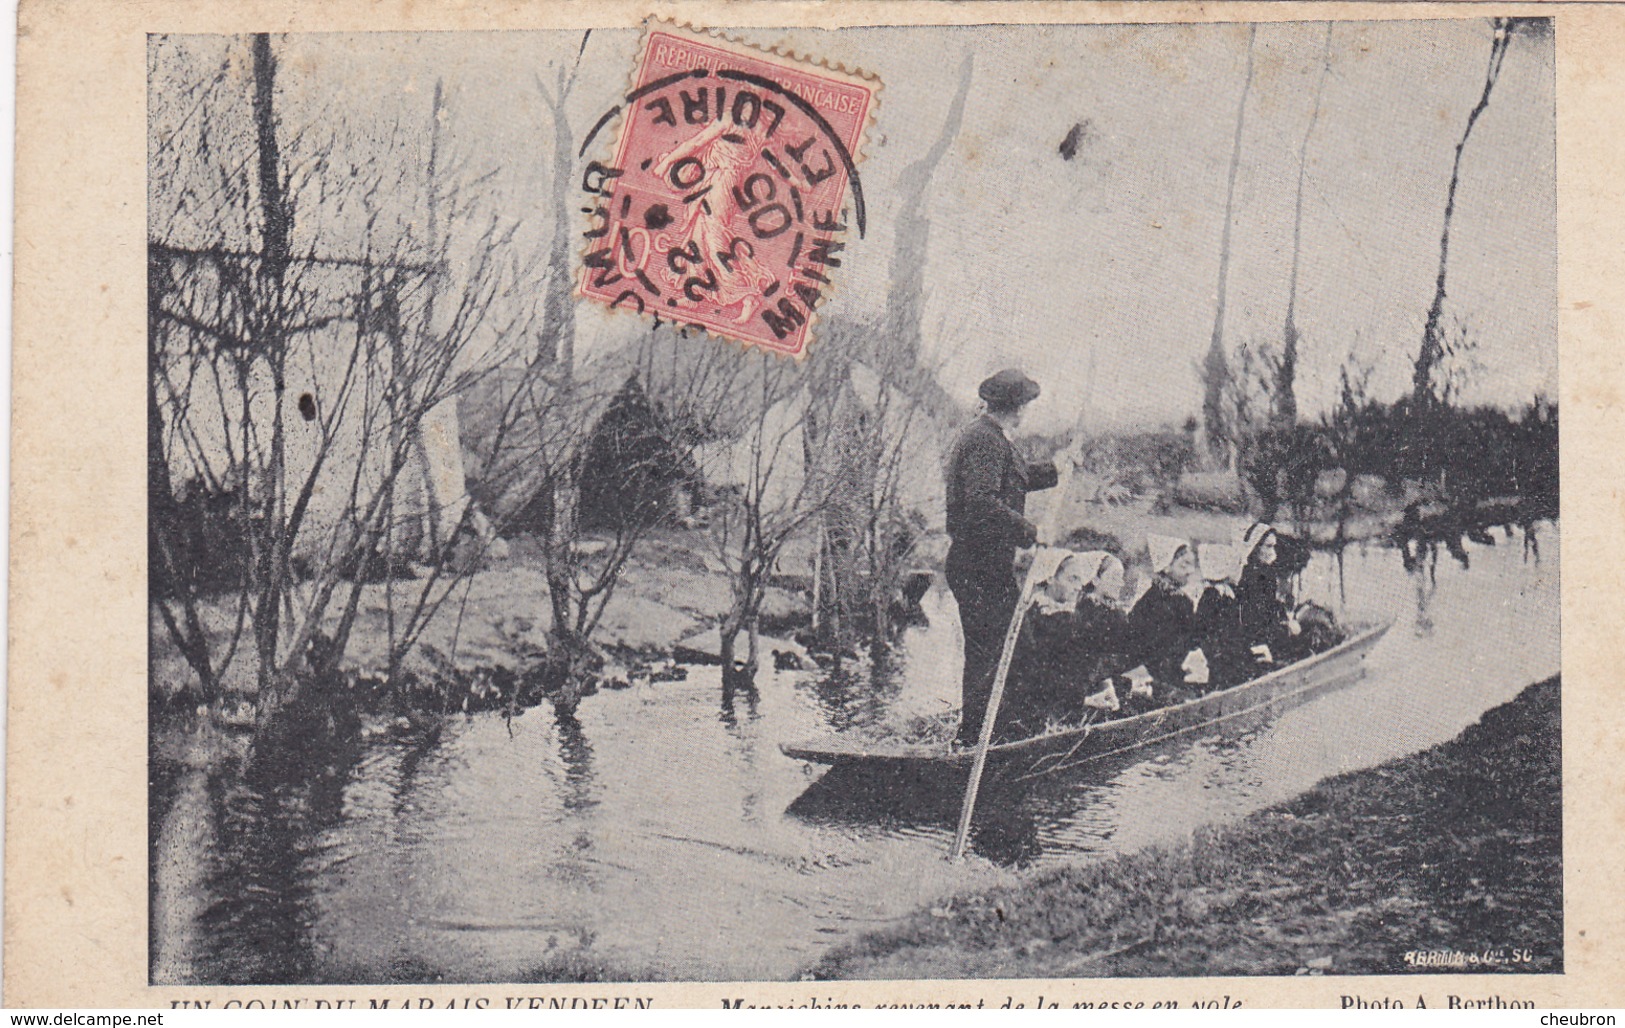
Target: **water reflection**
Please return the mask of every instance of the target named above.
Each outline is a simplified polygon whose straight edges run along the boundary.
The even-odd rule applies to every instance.
[[[362,748],[311,728],[302,743],[256,754],[243,750],[222,761],[203,761],[198,740],[182,741],[201,766],[176,769],[154,851],[154,938],[151,973],[156,982],[280,983],[312,980],[314,972],[317,870],[341,866],[345,857],[330,831],[346,818],[345,790],[355,771]],[[221,937],[238,940],[225,947],[210,944]]]
[[[1495,530],[1499,529],[1506,540],[1521,539],[1523,558],[1540,563],[1539,539],[1542,526],[1550,524],[1520,507],[1497,507],[1468,511],[1452,511],[1430,518],[1423,518],[1414,504],[1406,512],[1394,535],[1407,572],[1415,573],[1425,567],[1430,577],[1435,577],[1440,549],[1444,550],[1464,570],[1470,569],[1472,559],[1467,543],[1481,547],[1497,546]]]
[[[753,720],[759,716],[760,691],[754,687],[738,688],[725,679],[721,691],[721,704],[720,721],[736,734],[740,724],[740,718],[738,710],[738,699],[743,695],[746,720]]]
[[[814,677],[811,686],[811,693],[818,703],[820,712],[831,731],[845,731],[871,723],[890,714],[907,678],[906,672],[895,665],[874,669],[854,661],[845,661]],[[914,629],[913,637],[923,640],[928,637],[928,629]]]
[[[1402,558],[1384,547],[1351,548],[1343,562],[1318,557],[1308,573],[1310,593],[1336,603],[1346,620],[1394,617],[1400,622],[1369,658],[1366,681],[1277,716],[1261,715],[1215,736],[1091,766],[1085,775],[988,785],[971,839],[971,859],[955,866],[944,860],[957,818],[962,777],[903,780],[824,770],[782,757],[778,743],[887,718],[938,714],[957,699],[958,623],[945,592],[924,597],[933,628],[911,630],[905,660],[889,675],[773,671],[720,707],[717,669],[694,669],[688,679],[600,693],[563,718],[548,710],[464,716],[412,727],[375,724],[352,745],[238,773],[207,773],[177,761],[155,771],[152,923],[155,982],[556,980],[590,973],[629,978],[782,979],[813,963],[831,944],[965,889],[1012,881],[1019,870],[1167,843],[1297,794],[1323,777],[1398,757],[1444,740],[1557,667],[1557,533],[1549,531],[1538,563],[1530,544],[1464,542],[1468,561]]]

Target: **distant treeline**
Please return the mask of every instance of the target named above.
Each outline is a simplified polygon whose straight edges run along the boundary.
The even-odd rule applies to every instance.
[[[1337,407],[1317,422],[1301,422],[1288,429],[1265,427],[1236,440],[1234,506],[1270,518],[1286,510],[1304,518],[1332,515],[1351,502],[1368,503],[1372,486],[1384,493],[1383,506],[1398,507],[1427,502],[1458,511],[1492,500],[1514,500],[1543,518],[1557,515],[1558,475],[1558,406],[1540,397],[1514,412],[1490,406],[1463,407],[1435,402],[1418,407],[1409,396],[1390,402],[1374,400],[1348,389]],[[1091,471],[1136,494],[1174,493],[1184,475],[1204,468],[1193,417],[1183,428],[1102,435],[1087,446],[1085,464]]]
[[[1556,516],[1558,489],[1558,406],[1539,397],[1515,413],[1489,406],[1461,407],[1439,403],[1416,405],[1409,396],[1390,403],[1348,396],[1319,423],[1301,423],[1288,430],[1268,429],[1245,441],[1238,451],[1238,468],[1266,516],[1286,507],[1301,515],[1311,515],[1317,507],[1346,505],[1360,479],[1380,481],[1393,498],[1440,504],[1459,511],[1493,499],[1520,500]]]

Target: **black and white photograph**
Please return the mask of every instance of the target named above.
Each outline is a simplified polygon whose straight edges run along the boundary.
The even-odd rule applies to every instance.
[[[848,981],[1286,978],[1357,976],[1481,975],[1461,1006],[1566,970],[1560,610],[1557,20],[1480,17],[1135,24],[892,25],[823,29],[684,24],[504,31],[154,32],[146,36],[146,985],[154,987],[630,982],[789,983],[821,1005]]]

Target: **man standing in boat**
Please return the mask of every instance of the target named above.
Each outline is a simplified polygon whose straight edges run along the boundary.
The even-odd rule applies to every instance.
[[[1039,385],[1018,370],[1005,369],[982,382],[978,391],[986,410],[961,432],[952,449],[946,467],[946,521],[951,543],[946,562],[946,579],[957,603],[964,641],[961,721],[957,742],[968,747],[978,740],[1004,638],[1021,592],[1015,571],[1015,550],[1040,543],[1038,528],[1025,517],[1025,493],[1054,487],[1059,478],[1053,463],[1027,463],[1019,457],[1011,438],[1021,420],[1023,408],[1039,396]]]

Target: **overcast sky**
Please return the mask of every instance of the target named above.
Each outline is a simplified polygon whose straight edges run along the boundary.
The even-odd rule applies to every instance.
[[[937,139],[966,53],[975,65],[962,130],[937,171],[930,198],[924,327],[928,358],[941,364],[945,386],[970,401],[980,377],[1010,363],[1026,368],[1045,388],[1032,420],[1037,428],[1070,424],[1082,403],[1095,426],[1178,422],[1199,407],[1196,366],[1212,334],[1228,165],[1248,50],[1246,25],[750,31],[739,35],[875,73],[885,84],[861,171],[869,207],[869,238],[852,243],[830,308],[857,319],[873,318],[884,302],[899,172]],[[1433,287],[1452,153],[1483,84],[1492,33],[1487,19],[1344,23],[1332,27],[1331,68],[1309,149],[1297,321],[1303,338],[1300,404],[1311,415],[1326,406],[1349,354],[1376,367],[1375,389],[1387,397],[1405,390]],[[558,214],[548,206],[551,124],[535,85],[577,59],[579,32],[277,37],[285,123],[342,120],[348,127],[339,146],[364,149],[399,124],[402,140],[385,159],[422,163],[434,80],[447,87],[446,139],[474,176],[490,171],[491,206],[522,224],[521,240],[538,245]],[[1514,40],[1489,106],[1466,148],[1454,227],[1446,311],[1479,341],[1466,399],[1511,405],[1556,388],[1556,264],[1553,40],[1534,34]],[[1226,332],[1228,343],[1279,343],[1285,312],[1299,152],[1314,106],[1327,30],[1324,22],[1260,25],[1236,197]],[[625,89],[639,34],[621,31],[592,33],[568,107],[577,140]],[[241,41],[193,39],[169,44],[177,56],[155,78],[155,124],[161,124],[164,75],[207,74]],[[584,348],[625,338],[628,319],[584,311]],[[1087,124],[1076,159],[1062,160],[1058,147],[1074,124]]]

